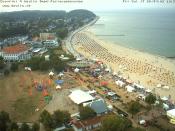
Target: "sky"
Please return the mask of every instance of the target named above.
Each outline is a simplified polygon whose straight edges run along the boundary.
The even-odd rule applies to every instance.
[[[69,11],[74,9],[87,9],[92,11],[111,11],[111,10],[118,10],[118,9],[142,9],[142,8],[172,8],[175,9],[175,0],[165,0],[165,3],[161,3],[159,2],[160,0],[157,0],[157,2],[156,3],[151,2],[151,3],[148,3],[147,0],[79,0],[79,1],[83,1],[83,2],[60,3],[60,2],[57,2],[61,0],[26,0],[26,1],[29,1],[29,3],[28,4],[26,3],[21,4],[19,1],[20,1],[20,0],[15,0],[18,1],[17,3],[8,3],[4,1],[7,1],[7,0],[0,0],[0,12],[19,11],[19,10],[66,10],[66,11]],[[12,4],[14,5],[20,6],[20,5],[32,5],[30,7],[11,7]],[[37,1],[37,3],[30,3],[30,1]],[[174,3],[168,3],[166,1],[174,1]],[[48,2],[48,1],[57,1],[56,3]],[[44,3],[40,3],[40,1],[47,1],[47,2]],[[4,7],[6,5],[10,6],[10,7]],[[76,0],[70,0],[70,1],[76,1]],[[123,1],[128,1],[128,2],[123,2]],[[138,1],[135,3],[133,1]],[[141,1],[144,1],[142,4]],[[24,1],[24,0],[21,0],[21,1]],[[63,2],[64,0],[62,0]]]

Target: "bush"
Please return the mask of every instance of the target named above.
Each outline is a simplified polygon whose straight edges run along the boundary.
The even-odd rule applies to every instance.
[[[30,130],[29,126],[25,123],[23,123],[19,129],[19,131],[30,131]]]
[[[96,112],[94,110],[87,106],[87,107],[80,106],[79,109],[80,115],[80,119],[84,120],[85,119],[91,118],[96,116]]]
[[[10,73],[10,71],[6,69],[4,72],[4,76],[8,76]]]
[[[10,67],[11,71],[13,71],[14,72],[18,70],[18,63],[15,62],[11,64],[11,69]]]

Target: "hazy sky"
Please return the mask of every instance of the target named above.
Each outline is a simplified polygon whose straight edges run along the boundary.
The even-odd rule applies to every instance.
[[[148,8],[174,8],[175,10],[175,0],[174,1],[174,3],[166,3],[168,2],[162,3],[158,3],[160,2],[154,3],[147,3],[147,0],[142,0],[144,3],[139,2],[142,1],[140,0],[81,0],[84,2],[70,3],[58,3],[60,2],[54,3],[50,3],[52,2],[46,3],[41,3],[39,2],[40,0],[33,0],[34,1],[38,1],[37,3],[28,3],[32,6],[30,7],[3,7],[4,3],[1,1],[6,1],[4,0],[0,0],[0,11],[2,12],[8,11],[27,10],[67,10],[67,11],[75,9],[86,9],[94,11],[113,10],[121,9],[125,9]],[[42,0],[40,1],[53,1],[51,0]],[[20,6],[20,4],[19,2],[15,4]],[[133,1],[138,1],[135,3],[131,2]],[[130,1],[128,2],[122,2],[124,1]],[[7,5],[11,5],[11,2],[10,4]],[[27,0],[30,1],[32,1],[31,0]],[[171,1],[171,0],[167,0],[169,1]],[[16,0],[18,1],[20,0]],[[60,0],[56,0],[58,1]],[[76,0],[72,0],[74,1]],[[156,0],[158,1],[160,0]]]

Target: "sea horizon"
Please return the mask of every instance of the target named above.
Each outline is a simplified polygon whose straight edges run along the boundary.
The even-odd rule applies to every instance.
[[[174,58],[175,56],[175,10],[162,10],[156,9],[152,10],[143,9],[139,10],[122,10],[106,12],[95,12],[96,15],[100,17],[100,18],[94,25],[90,27],[90,31],[91,31],[97,36],[101,39],[111,42],[115,44],[140,51],[159,56],[170,58]]]

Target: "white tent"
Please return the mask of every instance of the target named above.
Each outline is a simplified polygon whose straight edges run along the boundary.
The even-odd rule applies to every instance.
[[[109,92],[107,93],[109,97],[110,95],[111,97],[117,94],[114,92]]]
[[[153,91],[149,89],[146,90],[147,93],[151,93]]]
[[[139,98],[143,100],[145,100],[146,96],[143,94],[139,94],[138,97]]]
[[[133,87],[128,85],[125,87],[127,90],[127,92],[132,92],[136,89]]]
[[[97,92],[95,90],[91,90],[87,92],[90,94],[93,94]]]
[[[163,109],[168,110],[169,109],[169,105],[168,105],[164,103],[163,104]]]
[[[57,75],[60,77],[61,77],[65,75],[61,72]]]
[[[45,61],[49,61],[50,56],[48,55],[45,56]]]
[[[167,111],[167,116],[171,118],[171,119],[175,119],[175,109],[172,109]]]
[[[141,125],[143,125],[147,122],[144,120],[140,120],[139,123]]]
[[[161,100],[166,101],[168,100],[168,97],[165,96],[161,98]]]
[[[49,74],[49,76],[53,76],[55,74],[51,71]]]
[[[140,89],[143,89],[146,88],[136,83],[134,83],[134,87],[135,86]]]
[[[62,86],[58,85],[57,84],[56,89],[61,89],[61,87]]]
[[[81,90],[76,90],[72,92],[69,96],[72,101],[77,104],[80,104],[85,102],[94,100],[96,98],[93,97],[88,93]]]
[[[78,73],[80,69],[76,68],[74,70],[75,73]]]
[[[25,67],[25,70],[30,71],[31,71],[31,68],[29,67]]]
[[[108,68],[106,68],[105,70],[106,72],[110,72],[112,71]]]
[[[84,58],[79,57],[78,58],[77,56],[76,61],[80,61]]]
[[[122,81],[119,80],[115,82],[118,86],[123,87],[124,87],[125,83]]]

